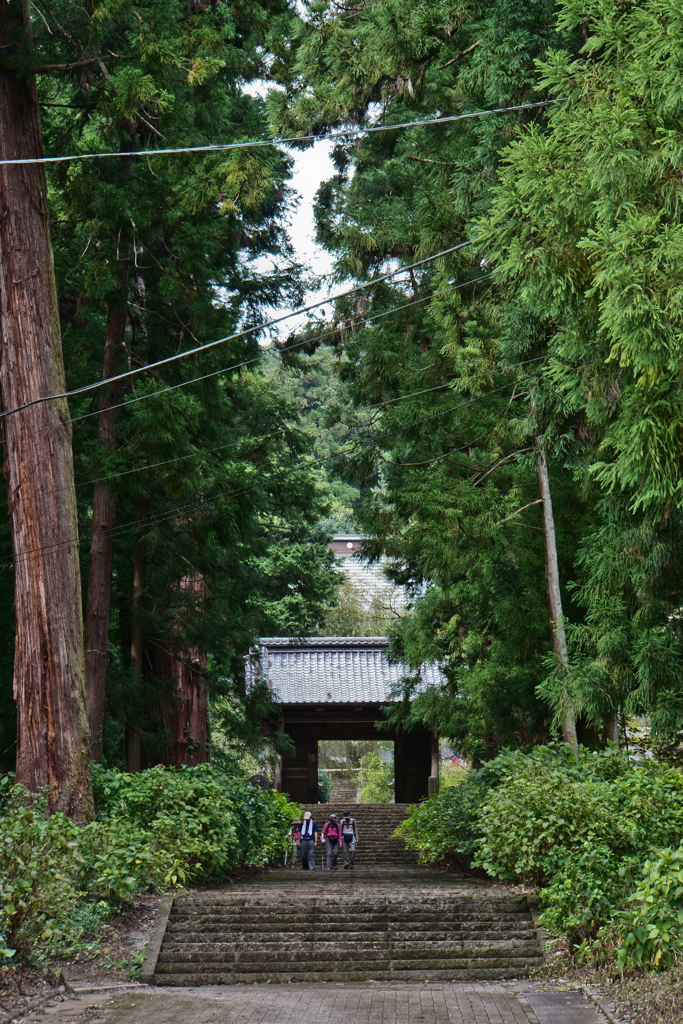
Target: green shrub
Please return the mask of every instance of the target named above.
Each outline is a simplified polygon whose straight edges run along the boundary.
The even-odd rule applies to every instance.
[[[395,832],[396,837],[403,838],[407,848],[419,852],[419,862],[452,863],[466,870],[470,868],[475,842],[482,835],[477,816],[483,801],[490,789],[500,781],[500,758],[477,769],[471,769],[457,786],[449,788],[410,810],[407,817]]]
[[[683,830],[683,777],[678,769],[647,759],[634,763],[612,748],[599,753],[580,749],[577,756],[567,747],[549,747],[507,756],[501,783],[487,794],[476,817],[483,834],[475,845],[474,863],[496,877],[542,885],[543,923],[557,934],[565,934],[582,955],[589,951],[604,951],[609,925],[621,912],[631,894],[642,865],[655,849],[677,841]]]
[[[82,826],[58,814],[46,818],[46,796],[31,796],[6,777],[0,781],[0,959],[7,959],[15,950],[26,956],[63,955],[84,942],[110,913],[126,905],[133,892],[215,878],[239,866],[259,866],[281,859],[291,816],[298,810],[280,794],[248,785],[207,764],[198,768],[167,769],[159,767],[133,775],[93,766],[93,777],[98,806],[98,820]]]
[[[538,747],[528,754],[517,752],[505,755],[501,760],[502,776],[499,784],[486,797],[478,811],[477,820],[481,835],[477,843],[474,863],[493,877],[539,885],[547,883],[553,875],[553,856],[558,847],[567,850],[578,848],[587,836],[610,828],[612,811],[611,788],[599,766],[601,757],[615,758],[614,754],[601,755],[582,750],[577,757],[568,747]]]
[[[195,767],[169,768],[159,766],[133,775],[93,765],[93,781],[99,819],[115,818],[128,821],[152,833],[154,845],[163,862],[167,883],[215,877],[238,866],[261,866],[280,857],[285,849],[285,837],[291,817],[299,810],[274,790],[265,791],[236,779],[210,764]]]
[[[454,864],[467,869],[475,866],[495,878],[541,886],[543,922],[553,933],[566,935],[579,956],[608,956],[618,947],[621,963],[669,964],[678,951],[678,915],[683,916],[679,853],[671,851],[683,833],[683,775],[680,770],[648,758],[634,763],[614,749],[598,752],[580,749],[577,755],[564,744],[504,753],[490,763],[468,773],[461,783],[415,808],[397,832],[410,848],[419,851],[420,860]],[[639,881],[646,861],[645,882]],[[638,903],[638,911],[632,909],[631,897]]]
[[[385,763],[379,754],[373,751],[369,751],[360,759],[360,778],[361,786],[358,798],[358,803],[390,803],[393,795],[391,788],[391,783],[393,776],[393,767]]]
[[[602,941],[595,946],[594,941],[604,926],[618,913],[634,884],[634,880],[640,872],[640,861],[637,856],[617,855],[609,845],[587,838],[572,850],[565,847],[554,850],[549,860],[550,884],[540,892],[543,902],[543,924],[553,933],[566,935],[570,943],[583,958],[604,945]]]
[[[45,801],[38,801],[35,809],[27,804],[18,788],[11,795],[0,820],[0,932],[4,937],[5,956],[12,955],[13,950],[31,948],[39,939],[46,943],[58,937],[69,921],[79,897],[77,885],[81,859],[71,836],[71,823],[58,814],[48,821],[44,814]]]
[[[318,776],[318,802],[322,804],[327,804],[330,799],[332,791],[332,780],[330,774],[324,766],[320,766]]]
[[[638,904],[635,909],[624,912],[618,924],[620,947],[617,951],[619,967],[631,967],[635,964],[654,969],[663,969],[680,964],[683,954],[683,847],[674,850],[670,848],[658,851],[658,855],[644,864],[644,876],[629,901]]]

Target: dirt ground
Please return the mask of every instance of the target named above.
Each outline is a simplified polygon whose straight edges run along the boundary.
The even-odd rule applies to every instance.
[[[128,983],[131,979],[131,972],[139,965],[137,961],[144,950],[155,921],[161,896],[139,895],[133,898],[133,908],[128,912],[115,918],[102,928],[96,950],[91,954],[82,954],[70,960],[52,961],[39,969],[24,967],[18,969],[10,967],[0,968],[0,1013],[6,1014],[24,1008],[33,997],[48,993],[62,983],[79,988]]]
[[[599,992],[607,1003],[614,1007],[615,1016],[632,1024],[681,1024],[683,1020],[683,969],[677,968],[659,974],[642,972],[626,975],[623,980],[613,972],[599,971],[587,971],[583,983]]]

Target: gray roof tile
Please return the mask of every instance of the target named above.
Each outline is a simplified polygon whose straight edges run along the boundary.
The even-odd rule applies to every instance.
[[[285,704],[328,703],[383,703],[390,700],[390,692],[410,670],[404,665],[389,662],[385,654],[389,641],[383,637],[322,637],[303,640],[284,638],[260,638],[260,659],[251,655],[247,660],[247,682],[266,677],[276,699]],[[444,680],[437,665],[423,665],[421,671],[423,688],[440,684]]]

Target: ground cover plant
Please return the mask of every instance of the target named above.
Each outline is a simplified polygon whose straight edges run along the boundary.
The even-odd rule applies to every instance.
[[[422,861],[458,865],[461,869],[482,871],[491,877],[535,887],[540,891],[544,924],[553,934],[565,936],[577,958],[614,959],[620,967],[641,966],[658,969],[677,963],[683,950],[683,775],[678,768],[649,757],[633,760],[614,748],[594,752],[581,747],[576,754],[566,745],[537,746],[529,752],[509,751],[467,774],[461,782],[416,808],[398,830],[410,848],[418,851]]]
[[[132,894],[225,877],[233,870],[261,866],[278,859],[284,851],[284,836],[295,809],[282,794],[253,787],[209,764],[175,769],[160,766],[134,775],[93,766],[93,785],[97,806],[97,820],[81,825],[60,814],[46,816],[47,795],[30,796],[7,775],[0,778],[0,959],[43,961],[76,949],[104,920],[129,906]]]

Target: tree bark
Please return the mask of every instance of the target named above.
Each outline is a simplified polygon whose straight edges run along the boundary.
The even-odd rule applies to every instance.
[[[116,510],[107,483],[95,485],[93,497],[90,561],[85,627],[85,667],[92,760],[99,762],[102,754],[101,731],[105,702],[105,691],[114,539],[113,532]],[[106,379],[114,375],[117,368],[117,356],[125,340],[127,316],[126,293],[128,274],[128,264],[125,260],[118,270],[118,294],[113,296],[108,306],[105,348],[102,377]],[[98,423],[98,439],[111,450],[119,443],[113,413],[110,408],[120,400],[121,388],[120,382],[100,396]]]
[[[94,815],[90,777],[77,519],[68,405],[65,399],[40,403],[4,417],[5,467],[14,559],[16,640],[14,670],[14,692],[18,715],[16,780],[33,793],[49,785],[49,808],[85,821]],[[47,202],[46,178],[43,165],[0,166],[0,381],[2,409],[7,412],[26,403],[66,390]],[[21,77],[4,62],[30,34],[29,0],[4,0],[0,5],[0,160],[42,157],[43,153],[35,78]]]
[[[168,720],[169,728],[171,763],[178,768],[184,765],[196,766],[207,761],[208,703],[206,680],[207,657],[205,649],[193,647],[175,652],[161,652],[159,659],[159,677],[175,680],[172,709]],[[182,578],[179,589],[193,595],[197,605],[201,606],[206,595],[206,586],[202,576],[198,574]]]
[[[611,717],[607,721],[605,725],[605,739],[618,745],[620,742],[619,731],[619,724],[618,711],[615,711]]]
[[[568,672],[569,665],[562,607],[554,520],[546,458],[540,437],[536,435],[534,439],[536,448],[535,459],[539,495],[542,500],[542,514],[549,616],[552,634],[553,647],[561,672]],[[562,718],[562,740],[578,750],[577,732],[572,714],[566,709]]]
[[[142,605],[145,583],[147,552],[147,545],[144,535],[147,525],[143,522],[139,528],[134,560],[131,657],[131,676],[134,693],[133,707],[131,715],[126,723],[126,755],[128,772],[135,773],[141,771],[142,742],[139,723],[136,719],[136,713],[139,709],[140,699],[143,681],[144,645],[144,628],[142,620]],[[142,501],[140,508],[140,519],[146,518],[149,511],[147,501]]]

